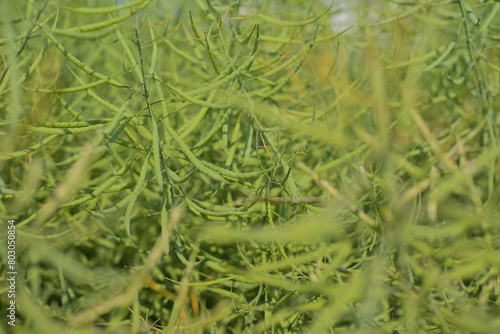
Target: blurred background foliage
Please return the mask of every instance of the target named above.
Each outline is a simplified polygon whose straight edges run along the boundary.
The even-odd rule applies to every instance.
[[[500,3],[492,1],[282,1],[170,0],[100,1],[23,0],[0,3],[0,137],[0,215],[5,229],[7,220],[17,220],[17,325],[13,328],[2,323],[0,333],[492,333],[500,332],[500,234],[499,58]],[[7,305],[6,233],[2,233],[0,302]]]

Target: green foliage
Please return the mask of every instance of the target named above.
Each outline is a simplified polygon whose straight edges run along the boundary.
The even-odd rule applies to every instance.
[[[500,331],[500,194],[499,3],[491,1],[338,1],[170,1],[166,0],[96,1],[1,1],[0,148],[0,215],[4,229],[7,220],[17,220],[17,327],[7,329],[13,333],[388,333],[494,333]],[[6,233],[2,232],[0,301],[6,305]]]

